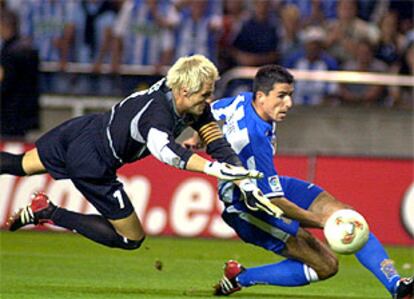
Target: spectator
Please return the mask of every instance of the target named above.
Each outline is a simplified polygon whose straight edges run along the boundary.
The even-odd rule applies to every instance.
[[[300,50],[288,57],[285,66],[289,68],[304,70],[337,70],[338,66],[336,60],[323,49],[323,42],[324,44],[326,34],[322,28],[318,27],[308,27],[302,34],[302,40],[304,44],[304,49]],[[295,103],[303,105],[319,105],[327,102],[337,95],[338,88],[337,84],[320,81],[309,81],[299,80],[295,85]]]
[[[414,41],[414,26],[412,29],[408,31],[405,35],[405,41],[407,44],[407,45],[412,42]]]
[[[22,24],[21,29],[23,36],[30,37],[34,45],[39,51],[40,60],[48,62],[58,62],[62,70],[66,69],[67,62],[74,59],[73,54],[75,31],[75,25],[69,18],[69,12],[73,3],[69,1],[59,0],[30,0],[22,6],[22,10],[21,14],[24,21]]]
[[[115,58],[115,50],[114,46],[115,42],[115,37],[113,28],[118,14],[122,6],[123,0],[119,0],[113,1],[108,0],[107,10],[104,10],[104,18],[98,18],[98,25],[97,23],[98,31],[98,40],[99,48],[98,52],[95,57],[93,69],[94,73],[100,73],[102,62],[110,62],[111,65],[114,65]],[[111,19],[113,15],[114,19]]]
[[[26,1],[28,0],[0,0],[0,12],[2,12],[6,10],[10,11],[16,14],[20,21],[21,24],[21,16],[20,14],[23,8],[23,6],[27,4]]]
[[[337,0],[305,0],[307,1],[299,0],[282,0],[282,5],[285,6],[289,5],[293,5],[297,7],[300,13],[301,19],[304,26],[311,25],[315,25],[320,26],[323,24],[318,21],[323,21],[326,19],[332,19],[336,18],[336,10]]]
[[[358,10],[358,18],[362,19],[363,20],[369,22],[380,23],[378,22],[382,17],[385,12],[386,12],[389,0],[357,0]]]
[[[365,105],[378,104],[384,103],[385,99],[384,91],[385,91],[384,86],[377,85],[351,84],[342,84],[340,87],[340,94],[341,100],[345,103],[352,103]],[[369,40],[363,40],[358,43],[353,59],[351,59],[345,63],[344,69],[348,71],[369,72],[386,72],[387,68],[386,64],[374,58],[374,50],[372,45]]]
[[[112,30],[117,14],[116,5],[120,1],[108,0],[67,0],[68,5],[67,22],[73,26],[73,47],[71,50],[70,61],[89,65],[91,72],[96,73],[100,73],[102,63],[109,63],[114,56],[112,51],[113,37]],[[59,84],[59,92],[65,93],[69,92],[77,94],[99,93],[104,94],[114,89],[113,80],[107,76],[101,76],[78,74],[60,74],[60,80],[65,84]]]
[[[310,7],[309,10],[310,10],[308,14],[300,16],[302,20],[302,26],[306,27],[309,26],[322,26],[325,22],[325,18],[323,8],[323,1],[321,0],[312,0],[310,1],[304,1],[308,3],[309,3]]]
[[[1,64],[0,71],[1,93],[0,126],[0,133],[3,138],[23,138],[29,129],[37,129],[39,125],[39,112],[38,101],[39,97],[38,80],[38,68],[39,60],[37,51],[31,45],[29,40],[23,39],[19,36],[19,20],[15,13],[6,10],[1,12],[0,19],[0,31],[3,42],[1,50]]]
[[[222,18],[222,24],[218,44],[219,48],[218,52],[219,66],[221,72],[231,68],[236,64],[232,59],[230,53],[230,48],[234,40],[239,33],[241,29],[243,23],[248,17],[248,13],[246,7],[246,0],[224,0],[224,14]]]
[[[410,109],[414,109],[414,91],[413,87],[407,87],[398,86],[390,88],[391,97],[393,106]],[[405,50],[402,55],[401,63],[397,66],[397,74],[403,75],[414,76],[414,40],[407,45]]]
[[[381,20],[380,27],[381,33],[375,56],[381,60],[389,65],[396,63],[400,57],[405,39],[403,35],[398,32],[398,16],[396,12],[391,11],[384,15],[383,19]]]
[[[342,63],[352,57],[353,52],[356,48],[356,45],[360,39],[367,39],[373,44],[377,43],[379,38],[379,29],[374,25],[362,20],[357,17],[358,12],[356,0],[339,0],[337,6],[337,11],[338,19],[332,21],[327,24],[327,40],[326,45],[330,53]]]
[[[110,62],[109,58],[112,54],[111,52],[113,40],[113,28],[116,18],[118,10],[118,6],[119,1],[107,0],[83,0],[75,3],[73,7],[72,17],[76,26],[76,61],[83,63],[94,63],[93,72],[100,72],[100,67],[103,62]]]
[[[389,0],[389,10],[397,12],[398,16],[399,24],[399,31],[405,34],[407,31],[412,30],[414,23],[413,25],[414,19],[414,1],[393,0]]]
[[[299,33],[301,26],[301,18],[300,13],[298,9],[295,5],[287,5],[282,7],[280,15],[281,15],[281,21],[282,25],[280,45],[279,48],[281,53],[284,58],[294,52],[298,51],[301,47],[301,42],[299,37]]]
[[[187,2],[187,6],[182,9],[180,13],[180,17],[181,21],[176,30],[175,39],[175,59],[184,56],[196,54],[201,54],[206,56],[214,62],[217,62],[217,52],[218,32],[221,27],[221,16],[211,13],[212,7],[209,9],[212,3],[205,0],[192,0]]]
[[[271,14],[271,4],[270,0],[255,0],[253,14],[249,19],[245,21],[240,32],[233,43],[232,54],[231,54],[234,61],[241,66],[258,66],[277,62],[279,56],[278,52],[279,42],[279,36],[276,21]]]
[[[118,58],[123,60],[125,64],[146,65],[166,65],[171,63],[173,52],[173,35],[171,30],[178,22],[178,17],[174,7],[166,1],[146,0],[142,1],[138,0],[126,0],[123,4],[115,26],[114,32],[116,37],[117,46],[116,46]],[[116,70],[121,61],[117,61],[114,65]]]

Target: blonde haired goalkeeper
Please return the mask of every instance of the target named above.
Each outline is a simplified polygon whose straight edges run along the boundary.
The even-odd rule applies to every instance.
[[[4,152],[0,153],[0,174],[9,174],[20,176],[48,173],[55,179],[71,179],[75,186],[102,215],[85,215],[64,209],[53,204],[44,193],[35,193],[30,204],[9,218],[9,229],[13,231],[30,224],[50,223],[76,232],[98,243],[111,247],[126,249],[135,249],[141,247],[145,234],[139,219],[122,185],[118,180],[116,172],[122,165],[140,160],[149,155],[153,155],[159,160],[176,168],[205,173],[223,180],[237,180],[262,177],[261,173],[255,170],[248,170],[241,166],[240,161],[222,134],[210,111],[210,106],[206,103],[213,95],[215,82],[218,78],[218,71],[211,61],[200,55],[180,58],[168,71],[167,76],[144,91],[134,93],[112,107],[111,111],[101,114],[91,114],[69,120],[48,132],[37,141],[35,148],[21,155],[16,155]],[[215,161],[209,161],[176,143],[175,139],[188,125],[196,130],[207,145],[207,152]],[[250,197],[260,197],[260,193],[249,190]]]

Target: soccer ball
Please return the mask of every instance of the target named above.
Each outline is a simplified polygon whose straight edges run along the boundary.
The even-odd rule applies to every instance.
[[[324,228],[324,235],[329,245],[334,252],[341,254],[351,254],[355,253],[365,245],[369,236],[369,228],[367,223],[363,216],[354,210],[346,209],[335,211],[328,219]]]

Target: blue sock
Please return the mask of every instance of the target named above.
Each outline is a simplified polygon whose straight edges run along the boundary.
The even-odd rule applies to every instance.
[[[301,286],[309,284],[309,280],[306,276],[305,273],[307,266],[302,263],[298,261],[288,259],[278,263],[266,265],[247,269],[243,272],[237,276],[237,280],[241,286],[247,287],[258,284],[262,284],[282,286]]]
[[[377,238],[371,233],[370,234],[368,241],[361,250],[358,251],[355,255],[361,264],[376,276],[380,282],[384,285],[391,294],[394,294],[396,282],[400,279],[399,275],[393,264],[393,261],[389,259],[388,255],[383,247]]]

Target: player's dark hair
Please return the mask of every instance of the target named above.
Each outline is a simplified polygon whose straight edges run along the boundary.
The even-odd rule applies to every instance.
[[[279,65],[267,65],[262,67],[258,70],[253,83],[253,87],[254,99],[257,92],[261,91],[267,95],[274,87],[274,83],[281,83],[294,84],[294,78],[292,74],[288,70],[283,67]]]

